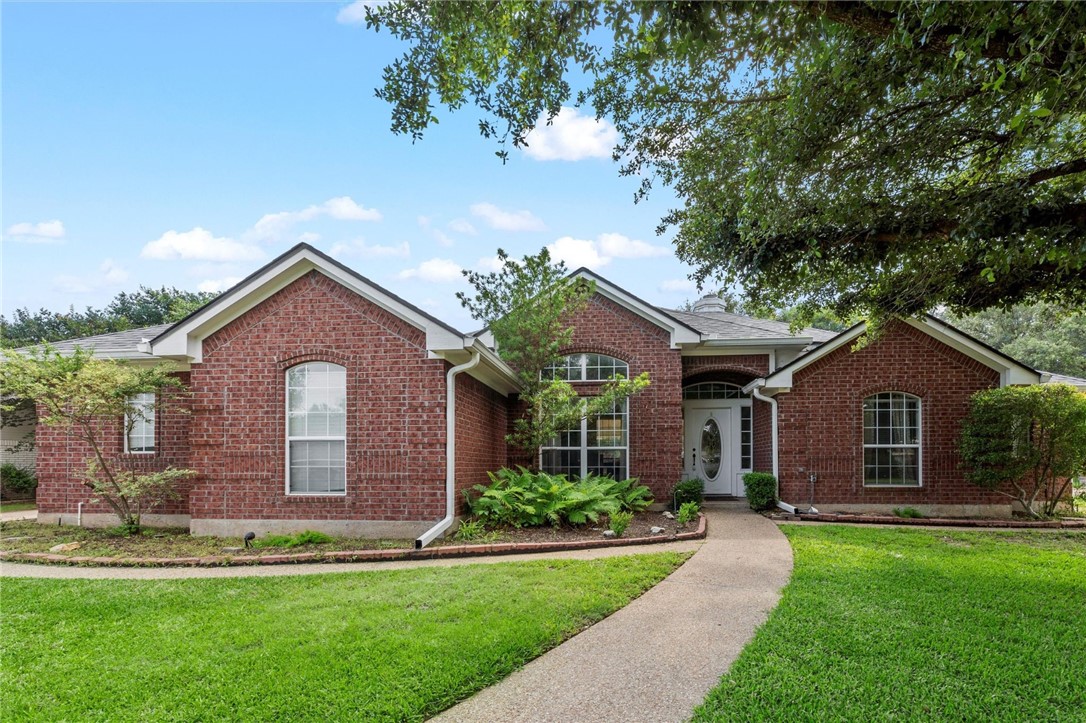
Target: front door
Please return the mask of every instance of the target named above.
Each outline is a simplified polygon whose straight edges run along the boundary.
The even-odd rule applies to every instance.
[[[687,478],[697,478],[703,480],[706,494],[731,495],[742,496],[743,490],[737,488],[739,460],[735,442],[737,438],[735,431],[738,423],[738,407],[729,407],[706,409],[687,406],[684,411],[685,444],[684,455],[684,466]]]

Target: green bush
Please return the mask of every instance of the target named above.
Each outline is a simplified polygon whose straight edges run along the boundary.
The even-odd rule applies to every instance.
[[[923,517],[922,513],[915,508],[911,507],[905,507],[901,508],[894,508],[892,511],[894,516],[907,519],[919,519]]]
[[[685,526],[695,518],[700,510],[700,504],[694,501],[690,501],[682,504],[679,508],[676,519],[680,526]]]
[[[309,544],[319,544],[331,542],[335,539],[321,532],[307,530],[293,535],[284,535],[274,534],[268,535],[253,542],[255,547],[293,548]]]
[[[621,511],[637,512],[646,508],[652,499],[647,488],[638,484],[636,479],[617,481],[607,477],[591,476],[575,481],[568,480],[565,476],[531,471],[519,466],[516,470],[504,468],[495,473],[487,473],[491,480],[491,485],[476,485],[472,491],[465,491],[465,498],[473,515],[485,525],[500,524],[523,527],[597,522],[601,516],[608,516]]]
[[[473,541],[478,539],[485,534],[485,526],[481,520],[462,520],[459,525],[454,536],[456,540],[463,541]]]
[[[681,505],[687,502],[695,502],[700,505],[703,501],[704,493],[704,484],[702,480],[698,479],[688,479],[675,485],[672,492],[673,509],[679,509]]]
[[[0,482],[5,490],[23,493],[33,491],[37,485],[37,480],[33,471],[25,469],[11,463],[6,463],[0,466]]]
[[[743,475],[745,490],[749,505],[753,510],[760,511],[767,510],[773,507],[776,502],[776,478],[772,474],[761,472],[751,472]]]
[[[610,515],[609,520],[609,529],[615,533],[616,537],[622,537],[633,518],[633,513],[620,511]]]

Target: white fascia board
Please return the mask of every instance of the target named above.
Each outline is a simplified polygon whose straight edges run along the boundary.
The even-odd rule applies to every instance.
[[[479,355],[480,363],[465,372],[505,396],[521,391],[521,384],[515,372],[496,353],[477,338],[469,338],[458,348],[439,349],[430,351],[431,358],[440,358],[455,366],[461,364],[470,359],[473,352]]]
[[[393,314],[425,332],[427,348],[431,350],[464,348],[464,337],[424,316],[350,272],[330,263],[308,249],[301,249],[250,280],[242,287],[229,292],[231,298],[219,305],[212,302],[202,311],[172,328],[152,344],[155,356],[174,358],[186,358],[195,363],[202,362],[202,343],[204,339],[250,310],[310,271],[315,269],[377,306]]]
[[[909,325],[928,334],[950,347],[1000,373],[1001,380],[1000,386],[1040,384],[1042,380],[1040,373],[988,348],[949,326],[931,317],[920,320],[911,319],[905,320]]]
[[[794,372],[803,368],[847,344],[851,344],[856,339],[866,330],[866,323],[861,323],[833,338],[816,349],[786,365],[779,370],[767,376],[765,380],[765,389],[763,393],[769,394],[771,389],[782,391],[792,386]]]
[[[684,344],[700,343],[702,339],[701,334],[644,302],[634,297],[620,288],[589,272],[582,271],[574,273],[577,278],[587,278],[595,283],[597,293],[606,298],[630,310],[645,319],[669,332],[671,337],[671,349],[678,349]]]

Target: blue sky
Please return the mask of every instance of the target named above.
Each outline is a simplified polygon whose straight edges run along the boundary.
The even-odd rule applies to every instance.
[[[396,41],[351,22],[353,8],[346,3],[280,4],[241,3],[67,4],[5,2],[2,7],[2,297],[4,314],[19,306],[59,310],[103,305],[118,292],[144,285],[220,291],[299,241],[308,241],[375,281],[460,328],[474,328],[453,295],[464,288],[459,268],[485,269],[499,246],[517,257],[547,246],[572,267],[586,265],[651,302],[670,307],[697,295],[666,238],[655,236],[656,223],[675,199],[661,188],[646,202],[632,203],[638,180],[620,177],[610,155],[614,129],[591,121],[591,111],[565,110],[554,127],[533,137],[530,152],[514,150],[505,166],[493,155],[498,146],[479,137],[474,107],[447,115],[418,144],[389,130],[390,107],[373,96],[383,67],[402,52]]]

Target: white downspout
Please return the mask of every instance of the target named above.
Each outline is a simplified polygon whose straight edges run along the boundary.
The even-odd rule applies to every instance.
[[[761,392],[761,385],[751,387],[752,397],[770,404],[772,412],[771,422],[772,428],[772,462],[773,474],[776,480],[778,501],[777,507],[792,514],[796,514],[800,511],[794,506],[780,500],[779,460],[778,453],[778,407],[776,398],[764,396]],[[817,510],[813,506],[807,511],[817,514]],[[765,380],[757,380],[761,383]]]
[[[478,351],[470,350],[471,359],[463,364],[450,368],[447,373],[446,408],[446,516],[415,540],[415,550],[422,549],[451,526],[455,517],[455,425],[455,379],[457,375],[474,367],[482,360]]]

